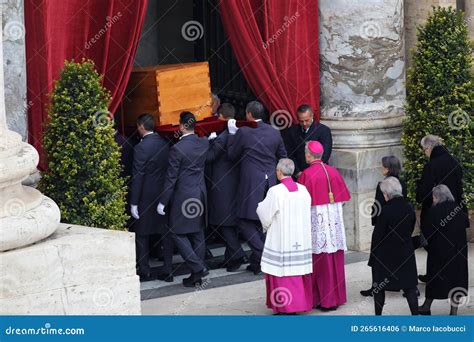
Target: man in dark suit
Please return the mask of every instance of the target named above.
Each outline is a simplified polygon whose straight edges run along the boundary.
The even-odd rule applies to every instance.
[[[228,126],[229,134],[227,142],[227,154],[229,159],[235,162],[240,162],[240,179],[237,197],[239,208],[238,217],[240,218],[239,225],[242,234],[252,250],[252,254],[250,258],[250,264],[246,269],[257,274],[261,273],[260,263],[264,242],[264,237],[262,229],[256,210],[259,202],[264,200],[267,189],[277,183],[275,171],[278,160],[287,156],[286,150],[280,132],[270,125],[263,122],[264,112],[264,106],[256,101],[251,101],[246,108],[246,116],[247,120],[256,122],[257,128],[244,127],[237,129],[235,120],[228,120]]]
[[[167,227],[166,217],[159,216],[155,210],[158,198],[163,189],[163,181],[168,163],[168,157],[169,147],[167,142],[156,133],[154,133],[155,122],[153,116],[149,114],[141,114],[137,120],[137,130],[142,139],[134,148],[133,169],[133,177],[131,182],[130,193],[131,214],[135,221],[131,223],[130,230],[135,232],[137,260],[138,273],[141,281],[147,281],[156,279],[156,275],[152,275],[149,264],[150,246],[150,236],[159,233],[166,235]],[[165,260],[165,267],[171,274],[172,241],[168,239],[163,241]]]
[[[192,287],[201,283],[203,277],[209,274],[204,262],[205,246],[204,231],[206,214],[205,210],[206,198],[206,189],[204,175],[206,156],[209,144],[207,138],[199,138],[194,132],[196,117],[190,112],[181,112],[180,117],[180,131],[182,135],[177,143],[170,149],[168,166],[163,193],[160,198],[157,210],[160,215],[164,215],[166,210],[169,216],[170,233],[182,257],[192,272],[190,277],[183,279],[183,286]]]
[[[211,141],[207,155],[206,161],[208,169],[208,202],[209,224],[221,234],[226,244],[225,259],[223,265],[227,267],[227,272],[234,272],[238,270],[242,264],[245,256],[239,241],[237,227],[238,223],[237,210],[237,200],[235,194],[239,186],[239,165],[229,160],[227,156],[227,148],[228,130],[226,129],[214,139],[210,136]],[[229,103],[225,103],[220,105],[217,111],[219,120],[225,120],[234,119],[235,113],[235,109],[233,105]]]
[[[294,125],[289,129],[286,141],[286,146],[289,156],[295,162],[295,176],[298,177],[301,172],[308,167],[305,157],[305,150],[306,142],[311,141],[318,141],[323,145],[324,151],[322,158],[322,161],[327,164],[331,154],[332,148],[332,136],[330,128],[321,123],[315,122],[312,107],[304,103],[297,108],[297,116],[299,123]]]

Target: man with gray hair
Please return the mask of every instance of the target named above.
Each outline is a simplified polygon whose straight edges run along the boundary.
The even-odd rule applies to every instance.
[[[426,236],[425,231],[430,228],[428,226],[427,214],[433,203],[432,198],[432,188],[440,184],[445,184],[449,189],[454,197],[456,204],[461,206],[462,210],[467,214],[467,208],[464,204],[463,197],[463,173],[461,165],[449,152],[443,144],[443,139],[435,135],[428,135],[421,139],[421,146],[425,154],[429,159],[425,166],[420,180],[418,181],[416,189],[416,198],[417,202],[421,203],[422,207],[420,215],[420,225],[423,235]],[[424,282],[429,281],[430,274],[420,275],[419,279]],[[469,222],[467,219],[465,223],[466,228],[469,227]]]
[[[266,303],[268,308],[272,309],[275,314],[286,314],[299,312],[310,311],[313,305],[312,288],[311,213],[311,197],[305,186],[295,183],[291,177],[294,172],[295,166],[293,160],[284,158],[279,160],[276,169],[277,178],[281,183],[270,188],[264,200],[258,204],[257,213],[264,229],[267,233],[261,263],[261,269],[265,273],[267,297]]]

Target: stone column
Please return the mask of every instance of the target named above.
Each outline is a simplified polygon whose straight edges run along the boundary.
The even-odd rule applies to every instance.
[[[405,26],[405,36],[407,63],[407,68],[409,67],[411,55],[410,50],[415,48],[417,40],[416,34],[417,32],[416,25],[424,24],[429,15],[432,10],[432,6],[450,7],[456,8],[456,0],[404,0]],[[468,2],[474,0],[465,0]]]
[[[464,9],[468,26],[469,34],[470,39],[474,41],[474,0],[465,0],[464,6],[465,8]]]
[[[23,141],[27,141],[27,111],[33,104],[33,100],[26,104],[26,69],[25,46],[24,9],[24,0],[17,0],[15,1],[0,1],[2,9],[3,43],[4,65],[4,84],[6,115],[7,124],[10,129],[18,133],[22,136]]]
[[[39,160],[38,152],[29,144],[22,142],[21,135],[8,129],[6,122],[4,77],[3,40],[3,24],[0,29],[1,38],[0,43],[0,252],[31,244],[49,236],[57,229],[60,219],[60,212],[58,206],[50,199],[32,187],[25,187],[21,183],[31,172],[35,170]]]
[[[402,121],[404,116],[405,86],[404,14],[402,0],[369,0],[363,1],[319,0],[320,18],[321,103],[321,121],[332,129],[334,147],[330,163],[339,169],[348,185],[352,198],[344,207],[344,216],[348,246],[352,250],[365,250],[369,248],[372,231],[370,209],[374,199],[376,184],[381,180],[380,167],[382,156],[389,155],[403,156],[400,141]]]

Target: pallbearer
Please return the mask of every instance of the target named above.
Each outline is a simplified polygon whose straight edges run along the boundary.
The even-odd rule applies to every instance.
[[[167,217],[160,217],[154,209],[163,190],[164,177],[167,169],[169,148],[168,143],[154,131],[155,125],[154,117],[149,114],[141,114],[137,120],[137,130],[142,140],[134,147],[133,172],[133,177],[131,181],[130,193],[131,213],[134,219],[129,230],[135,232],[137,264],[138,272],[141,281],[150,281],[160,276],[153,272],[149,265],[150,251],[150,236],[154,234],[164,234],[163,243],[164,264],[163,271],[169,274],[172,272],[172,264],[173,242],[167,235]]]
[[[281,183],[270,188],[265,199],[258,204],[257,212],[263,227],[267,234],[260,267],[265,274],[267,297],[267,306],[277,314],[282,313],[292,313],[310,311],[313,305],[312,290],[312,280],[311,276],[312,268],[311,223],[311,198],[307,190],[303,185],[295,183],[291,177],[294,171],[295,166],[292,159],[280,159],[276,169],[276,174]]]
[[[188,287],[193,287],[197,284],[201,284],[202,280],[209,272],[204,263],[205,246],[204,229],[206,218],[205,204],[207,195],[204,177],[204,170],[207,152],[209,145],[207,139],[198,137],[194,132],[196,121],[194,114],[188,111],[180,113],[180,128],[181,136],[179,141],[170,148],[167,173],[164,182],[163,192],[160,197],[157,210],[160,215],[169,214],[169,220],[170,234],[181,256],[192,272],[190,277],[183,279],[183,286]]]
[[[236,272],[244,261],[245,255],[242,249],[239,241],[238,232],[237,200],[236,195],[239,185],[240,168],[239,164],[231,161],[227,157],[227,142],[229,133],[226,129],[217,136],[212,134],[209,138],[211,142],[207,154],[206,161],[208,169],[207,185],[208,193],[209,225],[221,235],[225,241],[226,245],[225,258],[222,266],[226,268],[228,272]],[[229,103],[223,103],[217,110],[219,120],[227,120],[234,119],[235,113],[235,109],[233,105]],[[216,138],[212,139],[214,135]]]
[[[268,188],[276,184],[275,168],[279,159],[287,156],[280,132],[270,125],[263,122],[265,113],[263,105],[257,101],[252,101],[246,105],[246,120],[255,122],[257,128],[244,127],[237,129],[235,120],[228,120],[227,156],[231,161],[240,163],[240,173],[239,186],[237,195],[239,224],[240,232],[252,250],[247,270],[258,275],[261,271],[260,262],[264,244],[264,235],[256,211],[258,203],[262,201]]]
[[[314,305],[325,311],[335,309],[346,302],[346,293],[344,267],[344,251],[347,250],[342,208],[342,203],[351,199],[350,195],[343,179],[336,169],[323,163],[321,159],[324,151],[322,145],[316,141],[311,141],[306,144],[305,159],[310,166],[304,170],[297,181],[306,186],[312,198],[311,210],[312,220],[313,281],[313,291]]]

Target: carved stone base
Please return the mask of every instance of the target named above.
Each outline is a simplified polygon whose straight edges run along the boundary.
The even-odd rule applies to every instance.
[[[47,239],[31,246],[0,253],[0,315],[139,315],[141,310],[140,305],[140,285],[135,269],[135,246],[133,233],[94,228],[65,224],[60,224],[56,232]]]
[[[371,224],[371,207],[374,201],[375,191],[378,182],[382,180],[381,169],[381,157],[388,155],[394,155],[402,160],[402,147],[399,145],[387,147],[358,149],[334,149],[331,156],[329,163],[337,168],[343,177],[353,198],[343,206],[344,218],[348,248],[352,250],[368,250],[370,247],[371,237],[373,228]]]

